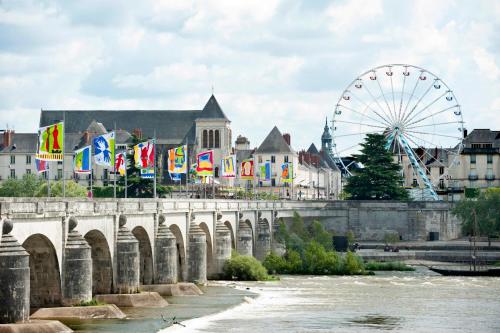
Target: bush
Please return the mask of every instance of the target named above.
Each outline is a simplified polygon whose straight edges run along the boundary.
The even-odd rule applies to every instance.
[[[360,257],[353,254],[352,252],[348,251],[345,256],[343,266],[344,274],[353,275],[359,274],[363,274],[364,270],[364,267],[363,262]]]
[[[269,255],[268,254],[262,264],[266,268],[269,273],[274,274],[280,274],[284,273],[288,271],[288,264],[285,258],[279,256],[271,252]]]
[[[87,188],[79,184],[72,180],[65,180],[65,197],[87,197]],[[50,187],[50,193],[51,197],[63,197],[63,181],[54,181],[56,182],[51,182]],[[47,197],[47,183],[44,183],[39,189],[36,195],[38,197]]]
[[[20,179],[7,179],[0,187],[0,197],[34,197],[37,193],[42,185],[45,181],[36,175],[32,174],[26,174]]]
[[[253,281],[261,281],[270,279],[268,275],[265,267],[255,258],[251,256],[245,256],[235,255],[231,259],[227,260],[223,268],[223,272],[226,279],[230,280]]]
[[[378,262],[370,261],[364,264],[366,270],[375,271],[414,271],[415,269],[401,262]]]
[[[301,257],[299,253],[295,251],[291,250],[287,252],[286,257],[287,264],[286,269],[287,267],[287,273],[294,274],[301,274],[303,271],[303,262]]]

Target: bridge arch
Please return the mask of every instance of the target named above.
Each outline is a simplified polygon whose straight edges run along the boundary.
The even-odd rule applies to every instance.
[[[207,263],[207,276],[211,276],[214,271],[213,252],[212,237],[211,237],[208,225],[204,222],[201,222],[199,225],[201,229],[205,232],[206,238],[207,247],[206,251]]]
[[[224,224],[229,230],[230,231],[231,241],[231,246],[233,250],[236,249],[236,241],[234,231],[232,225],[230,221],[225,221]]]
[[[185,254],[186,256],[185,248],[184,239],[181,231],[178,225],[172,223],[169,227],[170,231],[175,235],[176,241],[178,257],[177,264],[178,280],[181,281],[185,280],[187,272],[186,259]]]
[[[112,259],[110,249],[106,238],[102,232],[94,229],[86,233],[84,237],[91,248],[92,268],[92,295],[101,294],[107,294],[112,293],[113,279]]]
[[[142,226],[137,226],[132,230],[132,234],[138,239],[139,243],[139,253],[140,275],[140,284],[147,285],[153,284],[153,260],[151,243],[148,235],[146,230]]]
[[[55,248],[51,241],[44,235],[38,233],[30,236],[26,239],[22,245],[29,254],[30,278],[30,306],[34,308],[43,307],[52,307],[61,305],[61,280],[58,260]]]

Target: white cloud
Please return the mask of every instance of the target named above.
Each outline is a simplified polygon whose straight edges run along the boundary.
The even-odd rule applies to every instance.
[[[334,4],[329,7],[326,12],[327,16],[331,19],[329,25],[330,30],[338,34],[348,34],[350,31],[365,25],[367,21],[371,21],[378,16],[383,15],[383,9],[382,2],[378,0],[365,1],[361,0],[354,0],[350,1],[346,1],[340,5]]]
[[[473,56],[474,60],[479,68],[482,74],[491,80],[497,80],[500,76],[500,69],[497,65],[495,61],[495,57],[482,48],[479,48],[474,51]]]

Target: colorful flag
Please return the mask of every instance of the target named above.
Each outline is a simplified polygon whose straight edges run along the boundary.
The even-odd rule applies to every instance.
[[[154,162],[155,146],[153,141],[147,141],[138,144],[134,146],[134,156],[135,166],[140,169],[150,168],[154,168]]]
[[[244,180],[253,180],[254,176],[254,163],[253,159],[247,159],[249,160],[245,160],[241,163],[240,178]]]
[[[231,155],[226,157],[221,161],[221,176],[225,178],[234,178],[236,175],[236,157],[235,155]]]
[[[187,174],[187,144],[179,147],[173,148],[168,150],[168,172],[171,174]]]
[[[293,170],[292,163],[284,163],[282,164],[281,181],[284,182],[292,182],[293,178]]]
[[[124,176],[126,172],[126,153],[117,153],[115,159],[115,170],[118,171],[121,176]]]
[[[181,178],[181,174],[175,173],[169,173],[170,177],[172,180],[173,181],[181,181],[182,177]]]
[[[267,162],[261,164],[260,167],[260,180],[267,181],[271,180],[271,164],[269,161],[265,161]]]
[[[38,132],[38,150],[36,156],[36,158],[40,160],[51,161],[63,161],[64,139],[64,122],[59,122],[59,123],[45,127],[41,127]]]
[[[155,172],[154,168],[141,168],[140,171],[140,177],[143,178],[151,179],[154,178],[154,172]]]
[[[213,175],[214,169],[213,155],[213,151],[207,151],[201,153],[197,155],[197,167],[196,169],[198,176],[209,176]]]
[[[35,159],[36,169],[38,173],[42,173],[48,171],[49,167],[49,165],[47,161],[38,159]]]
[[[74,173],[81,174],[90,174],[92,170],[91,157],[91,146],[87,146],[85,147],[75,151],[74,154],[74,158],[73,169]]]
[[[93,142],[94,148],[94,159],[96,164],[99,165],[111,167],[114,167],[115,149],[115,132],[111,132],[106,134],[105,134],[98,137],[94,138]]]
[[[197,178],[197,170],[196,172],[197,167],[197,163],[193,163],[190,168],[189,172],[190,178],[195,179]]]

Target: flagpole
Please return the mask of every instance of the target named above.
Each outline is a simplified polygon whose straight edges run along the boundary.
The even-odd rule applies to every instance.
[[[46,161],[47,165],[47,170],[48,174],[47,181],[48,187],[47,194],[49,198],[50,196],[50,168],[50,162],[48,161]]]
[[[113,160],[114,180],[114,199],[116,199],[116,177],[117,179],[116,172],[116,138],[117,140],[116,131],[116,122],[114,122],[114,135],[113,146],[114,144],[113,151],[113,157],[112,155]]]
[[[62,168],[63,194],[63,198],[67,197],[66,196],[65,183],[65,127],[66,129],[65,122],[65,112],[67,111],[63,111],[63,131],[62,158],[63,159]]]
[[[124,195],[126,199],[127,197],[127,192],[128,188],[127,179],[128,175],[127,160],[127,149],[126,147],[125,154],[124,164],[125,170],[125,186]]]
[[[153,146],[153,152],[154,162],[153,160],[154,166],[154,183],[153,186],[154,196],[155,200],[157,196],[156,179],[156,129],[154,129]]]
[[[89,157],[90,163],[90,191],[91,199],[93,199],[93,171],[92,154],[92,146],[94,145],[90,145]]]

